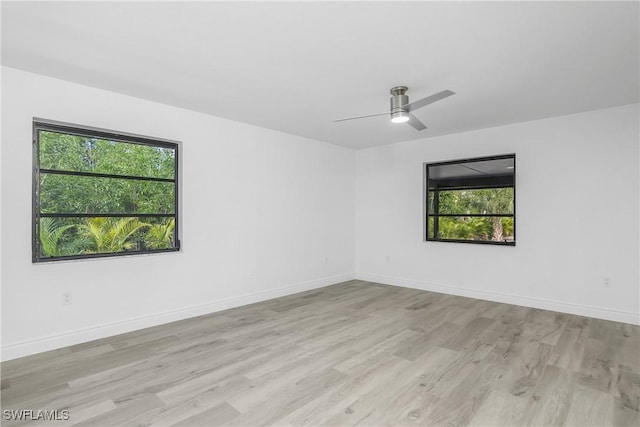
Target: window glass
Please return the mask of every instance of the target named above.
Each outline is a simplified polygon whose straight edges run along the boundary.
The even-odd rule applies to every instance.
[[[426,204],[426,240],[471,243],[485,243],[515,245],[515,155],[502,155],[490,157],[426,164],[427,187]]]
[[[178,144],[147,138],[43,122],[34,122],[34,181],[33,262],[60,259],[85,258],[178,250],[177,209],[178,194],[177,169]]]

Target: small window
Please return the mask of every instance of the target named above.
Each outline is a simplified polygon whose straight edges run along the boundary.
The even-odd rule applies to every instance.
[[[33,172],[33,229],[32,254],[33,262],[175,251],[179,250],[178,229],[178,143],[45,121],[35,119],[33,126],[34,159]]]
[[[425,228],[427,241],[436,241],[506,245],[515,245],[515,154],[425,164],[426,184],[426,209]]]

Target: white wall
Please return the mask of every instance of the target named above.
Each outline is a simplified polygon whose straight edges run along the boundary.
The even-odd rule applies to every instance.
[[[2,72],[2,225],[1,279],[2,283],[2,356],[3,360],[350,279],[354,273],[363,279],[637,323],[640,303],[638,261],[639,221],[639,107],[634,105],[428,139],[353,152],[340,147],[3,67]],[[39,264],[31,264],[31,124],[33,116],[79,124],[182,141],[182,253]],[[517,247],[423,242],[422,162],[516,152],[517,156]],[[62,306],[62,293],[71,291],[74,305]],[[600,286],[603,276],[611,277],[611,289]]]
[[[4,67],[2,73],[2,356],[3,360],[161,323],[346,280],[354,277],[355,155],[351,150],[319,142]],[[182,141],[182,253],[38,264],[31,264],[31,217],[32,117],[48,119]],[[62,306],[62,293],[72,292],[72,306]]]
[[[626,106],[368,149],[357,152],[356,276],[362,279],[574,313],[639,324],[639,108],[636,104]],[[432,242],[423,242],[423,163],[516,152],[517,172],[517,247],[510,247]],[[611,277],[611,288],[602,287],[602,277]]]

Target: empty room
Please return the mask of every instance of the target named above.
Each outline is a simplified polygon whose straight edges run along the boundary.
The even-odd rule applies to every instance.
[[[69,1],[1,1],[1,426],[640,426],[640,2],[465,2],[395,1],[365,2]]]

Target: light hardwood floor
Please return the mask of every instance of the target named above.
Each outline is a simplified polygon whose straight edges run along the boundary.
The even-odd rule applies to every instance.
[[[302,425],[521,426],[640,426],[640,327],[560,313],[365,282],[350,282],[87,343],[2,363],[2,409],[70,409],[70,421],[28,423],[3,420],[3,425],[145,426],[149,425],[212,426]]]

